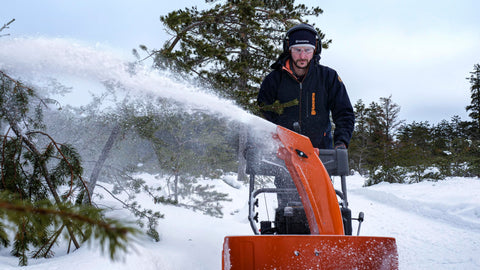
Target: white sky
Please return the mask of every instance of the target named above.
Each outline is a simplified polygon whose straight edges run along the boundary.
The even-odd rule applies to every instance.
[[[469,120],[464,107],[470,104],[470,84],[465,78],[469,76],[474,64],[480,63],[480,0],[426,0],[422,1],[408,0],[389,0],[339,1],[329,0],[323,1],[303,0],[296,3],[305,3],[309,6],[316,5],[324,9],[324,14],[312,20],[333,42],[330,48],[322,52],[322,63],[337,70],[347,87],[353,104],[360,98],[366,104],[391,95],[394,102],[401,106],[401,119],[408,121],[427,121],[435,123],[458,114],[464,120]],[[181,0],[171,1],[139,0],[132,1],[112,0],[97,1],[91,0],[73,1],[51,0],[17,0],[13,1],[2,1],[0,12],[0,26],[14,18],[15,22],[3,33],[11,35],[0,39],[30,36],[57,37],[68,38],[90,45],[107,47],[131,58],[131,50],[142,43],[150,48],[159,48],[168,37],[158,17],[180,8],[196,6],[203,8],[212,6],[202,1]]]

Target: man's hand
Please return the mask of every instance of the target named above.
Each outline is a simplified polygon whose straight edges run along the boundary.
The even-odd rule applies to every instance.
[[[340,149],[347,149],[346,145],[344,143],[340,142],[339,142],[335,144],[335,150]]]

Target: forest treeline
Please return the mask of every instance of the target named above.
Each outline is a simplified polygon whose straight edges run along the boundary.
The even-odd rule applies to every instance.
[[[367,106],[360,99],[354,106],[356,118],[355,128],[349,149],[350,167],[368,178],[366,185],[376,184],[381,182],[398,183],[414,183],[426,180],[440,180],[449,176],[480,177],[480,151],[479,125],[478,118],[466,121],[457,116],[452,116],[451,120],[443,120],[439,123],[431,124],[427,121],[406,123],[399,118],[400,106],[393,101],[391,97],[379,98],[379,102],[373,102]],[[475,89],[479,89],[480,73],[480,66],[475,65],[475,70],[469,79],[472,83],[472,97]],[[473,117],[479,113],[472,109],[469,114]]]

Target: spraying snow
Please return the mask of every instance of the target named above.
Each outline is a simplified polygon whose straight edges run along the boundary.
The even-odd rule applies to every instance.
[[[171,79],[173,76],[167,72],[162,73],[142,65],[134,65],[108,51],[81,45],[65,39],[31,38],[20,38],[16,39],[10,39],[0,42],[0,69],[22,80],[26,79],[34,83],[49,78],[71,78],[80,79],[89,83],[96,82],[100,83],[111,81],[118,83],[125,89],[136,94],[148,94],[176,101],[183,104],[191,109],[200,110],[220,115],[265,131],[274,129],[274,125],[260,118],[248,113],[229,100],[225,100],[191,85],[176,82]]]

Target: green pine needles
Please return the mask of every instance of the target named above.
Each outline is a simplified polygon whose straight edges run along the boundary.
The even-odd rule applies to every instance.
[[[85,181],[81,177],[83,171],[80,156],[74,148],[66,144],[57,143],[54,139],[42,130],[42,108],[50,101],[39,99],[34,90],[0,71],[0,126],[4,133],[1,139],[0,160],[0,243],[4,248],[11,247],[11,254],[19,258],[19,265],[27,265],[29,258],[48,258],[54,255],[53,247],[59,244],[61,239],[66,239],[68,243],[68,251],[72,251],[88,240],[97,239],[104,250],[109,252],[110,257],[114,259],[119,250],[126,251],[128,239],[136,233],[136,229],[123,225],[116,220],[105,218],[103,211],[91,205],[90,200],[85,204],[81,204],[81,194],[88,194]],[[32,108],[34,101],[41,105]]]
[[[145,46],[140,46],[154,61],[154,66],[162,69],[168,68],[180,74],[188,74],[193,76],[194,80],[213,90],[220,96],[236,101],[238,105],[252,112],[259,112],[255,102],[259,87],[263,79],[270,71],[270,66],[282,51],[282,42],[286,31],[292,26],[300,22],[308,22],[307,17],[317,17],[324,12],[318,7],[308,7],[303,4],[295,4],[295,0],[279,1],[251,0],[244,0],[236,1],[229,0],[225,1],[205,1],[212,4],[211,9],[199,10],[195,7],[175,10],[159,18],[172,38],[165,42],[162,48],[157,50],[150,50]],[[332,42],[318,29],[321,36],[323,47],[327,47]]]

